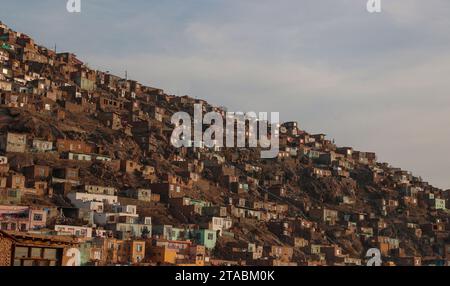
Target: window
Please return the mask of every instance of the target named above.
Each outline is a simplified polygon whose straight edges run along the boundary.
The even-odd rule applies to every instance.
[[[34,258],[41,258],[42,256],[42,249],[40,248],[32,248],[31,251],[31,257]]]
[[[16,247],[15,250],[15,258],[24,258],[28,257],[28,252],[29,248],[25,247]]]
[[[32,260],[24,260],[23,262],[23,266],[30,267],[35,266],[34,263],[34,261]]]
[[[43,215],[41,214],[34,214],[33,219],[35,221],[42,221],[43,219]]]
[[[0,228],[0,230],[8,230],[8,224],[6,223],[1,223]],[[450,247],[449,250],[450,252]]]
[[[46,249],[44,250],[44,254],[43,258],[45,259],[52,260],[57,260],[57,253],[56,249]]]
[[[214,239],[214,235],[211,233],[209,233],[207,237],[208,240],[213,240]]]

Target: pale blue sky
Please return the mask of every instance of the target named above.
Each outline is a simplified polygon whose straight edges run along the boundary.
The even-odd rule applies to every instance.
[[[59,51],[73,51],[92,67],[123,75],[126,69],[131,77],[178,95],[188,94],[237,111],[280,111],[282,119],[297,120],[306,131],[326,133],[340,145],[350,145],[362,150],[378,152],[380,159],[412,171],[439,187],[450,188],[450,66],[450,0],[382,0],[383,14],[369,14],[365,9],[367,0],[147,0],[82,0],[82,14],[70,14],[65,11],[66,0],[3,0],[1,4],[0,19],[16,30],[29,34],[41,44],[51,47],[56,43]]]

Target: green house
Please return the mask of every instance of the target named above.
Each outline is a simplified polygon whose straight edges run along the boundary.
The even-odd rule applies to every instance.
[[[214,249],[216,245],[217,239],[217,231],[206,229],[195,230],[195,240],[197,244],[205,246],[208,249]]]
[[[20,189],[5,189],[0,192],[0,203],[11,204],[17,204],[21,203],[22,194]]]
[[[2,43],[0,47],[3,49],[8,50],[12,50],[12,46],[7,43]]]

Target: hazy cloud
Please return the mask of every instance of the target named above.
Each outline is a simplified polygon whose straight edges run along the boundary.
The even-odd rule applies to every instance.
[[[0,18],[15,29],[28,33],[43,44],[75,52],[93,67],[123,75],[127,69],[131,77],[179,95],[187,94],[208,100],[215,104],[229,106],[232,110],[280,111],[283,119],[298,120],[303,128],[312,132],[325,132],[339,144],[377,152],[381,159],[409,170],[440,187],[450,188],[448,173],[450,169],[450,116],[449,78],[450,70],[450,0],[383,0],[383,14],[368,14],[365,9],[366,0],[189,0],[143,1],[83,0],[83,12],[79,15],[71,15],[65,12],[65,0],[47,0],[42,1],[9,1],[1,5]]]

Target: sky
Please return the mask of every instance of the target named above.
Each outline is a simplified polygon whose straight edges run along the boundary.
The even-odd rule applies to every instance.
[[[80,59],[93,68],[123,76],[127,70],[129,77],[151,86],[162,88],[168,93],[205,99],[218,106],[226,106],[231,111],[280,112],[281,119],[298,121],[302,129],[312,133],[325,133],[340,146],[351,146],[358,150],[376,152],[380,160],[410,171],[440,188],[450,189],[450,16],[450,0],[381,0],[382,13],[367,13],[365,0],[163,0],[81,0],[81,13],[70,14],[66,10],[66,0],[1,0],[0,20],[16,30],[28,34],[42,45],[76,53]]]

